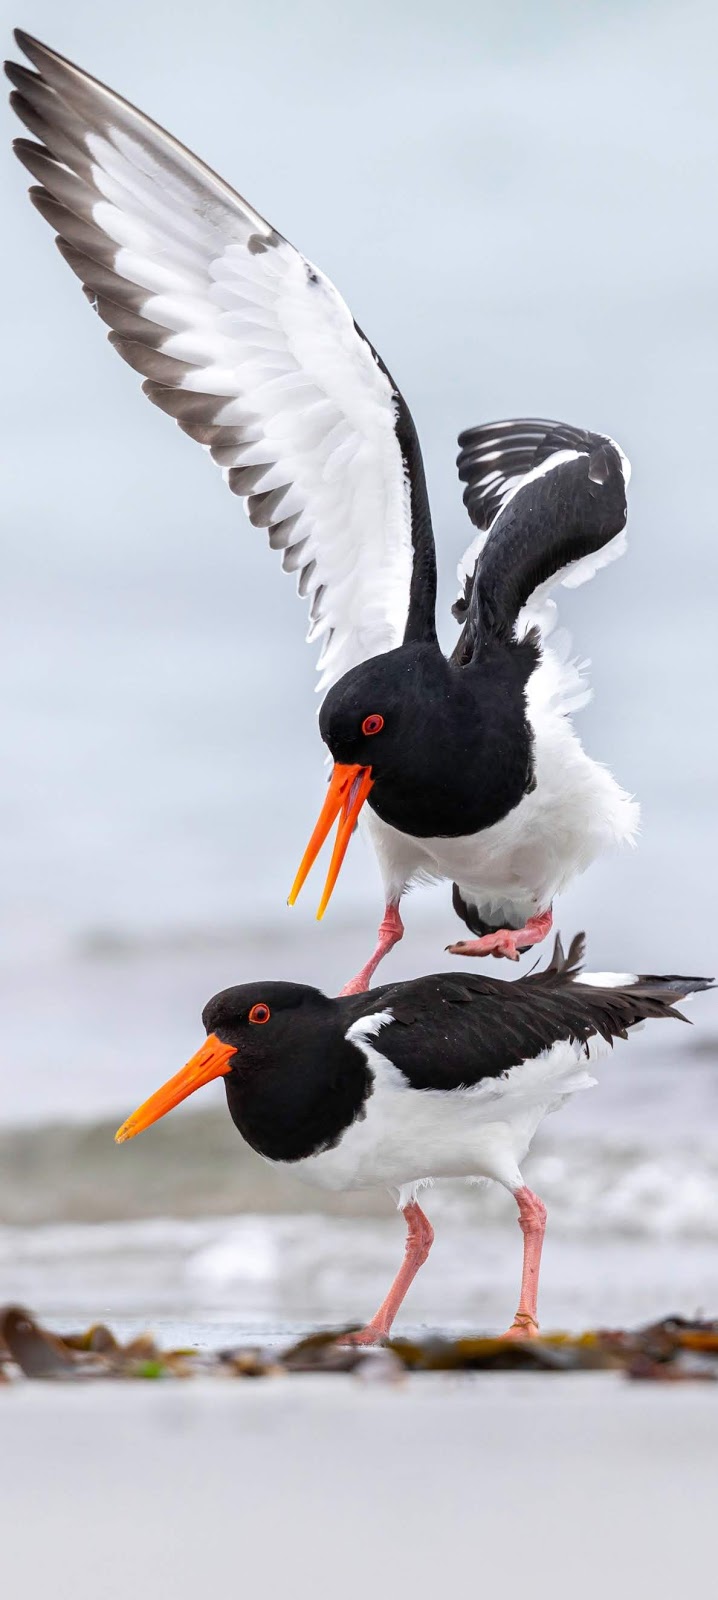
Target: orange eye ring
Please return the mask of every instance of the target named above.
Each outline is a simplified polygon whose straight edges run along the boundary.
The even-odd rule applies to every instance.
[[[384,718],[379,714],[371,714],[364,719],[362,726],[362,733],[367,736],[375,735],[382,730],[384,726]]]
[[[265,1003],[261,1002],[253,1005],[248,1014],[249,1023],[264,1024],[270,1020],[271,1012],[269,1006]]]

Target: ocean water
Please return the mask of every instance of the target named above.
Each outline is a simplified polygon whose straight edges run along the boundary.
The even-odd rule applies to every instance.
[[[129,1149],[112,1146],[112,1127],[197,1048],[202,1005],[216,989],[256,976],[293,977],[335,991],[366,956],[379,910],[379,875],[361,840],[354,841],[328,916],[316,926],[317,873],[292,913],[284,901],[322,796],[324,770],[301,602],[200,451],[141,399],[134,375],[121,369],[26,198],[19,170],[9,188],[11,243],[3,255],[4,354],[0,851],[0,1293],[59,1315],[155,1316],[277,1326],[364,1316],[383,1293],[401,1250],[401,1228],[382,1197],[332,1212],[246,1155],[213,1092]],[[596,865],[555,910],[564,937],[585,927],[594,968],[709,973],[718,969],[715,908],[715,390],[718,241],[713,195],[718,136],[714,108],[715,10],[708,6],[541,6],[492,7],[351,7],[352,59],[318,3],[244,15],[198,33],[192,8],[177,7],[169,49],[162,19],[129,0],[118,18],[101,18],[82,0],[57,8],[38,0],[32,26],[168,122],[333,275],[406,391],[424,446],[439,551],[443,637],[450,643],[453,570],[469,536],[452,462],[459,428],[494,415],[551,414],[611,431],[632,458],[628,558],[560,602],[579,655],[591,657],[595,699],[579,718],[585,743],[644,805],[639,848]],[[606,1061],[598,1088],[545,1125],[525,1171],[551,1208],[544,1290],[549,1320],[622,1319],[718,1305],[718,1012],[709,994],[693,1005],[694,1028],[656,1024]],[[437,1190],[426,1203],[439,1228],[434,1254],[412,1292],[408,1316],[500,1326],[510,1317],[518,1278],[519,1234],[506,1196]],[[407,937],[384,968],[388,978],[448,968],[443,946],[457,933],[447,889],[419,890],[406,902]]]

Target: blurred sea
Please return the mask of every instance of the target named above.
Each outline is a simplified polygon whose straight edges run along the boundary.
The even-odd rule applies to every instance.
[[[284,898],[317,812],[324,776],[301,603],[201,452],[138,396],[136,378],[116,361],[26,198],[19,169],[8,184],[12,247],[2,253],[5,389],[3,491],[0,845],[0,1297],[30,1300],[41,1312],[324,1321],[366,1315],[381,1296],[401,1252],[401,1226],[382,1197],[329,1210],[246,1153],[222,1109],[221,1088],[122,1151],[112,1147],[112,1128],[197,1048],[203,1002],[220,987],[257,976],[296,977],[335,991],[366,956],[379,909],[379,874],[362,841],[355,841],[325,922],[314,924],[318,874],[291,913]],[[584,742],[644,805],[639,849],[598,864],[556,907],[563,935],[587,928],[591,967],[709,974],[718,967],[715,931],[716,415],[715,10],[708,6],[543,6],[449,7],[351,5],[352,59],[318,3],[242,13],[240,59],[179,5],[169,48],[163,15],[132,0],[99,24],[90,0],[72,0],[60,22],[52,0],[37,0],[31,26],[158,116],[232,180],[333,277],[403,386],[424,446],[440,558],[444,636],[450,641],[454,567],[470,535],[452,465],[459,428],[495,415],[550,414],[612,432],[633,460],[627,558],[560,602],[579,655],[591,657],[596,701],[579,716]],[[718,1305],[718,1012],[710,995],[692,1005],[693,1028],[656,1024],[605,1061],[600,1086],[544,1126],[525,1172],[550,1205],[544,1304],[547,1321],[610,1320]],[[409,1301],[409,1316],[498,1325],[512,1314],[521,1240],[505,1195],[438,1191],[427,1199],[438,1241]],[[407,901],[407,937],[384,968],[387,978],[446,968],[443,946],[457,933],[446,888]]]

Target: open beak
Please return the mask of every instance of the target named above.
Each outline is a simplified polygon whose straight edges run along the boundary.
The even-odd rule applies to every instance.
[[[115,1142],[119,1144],[129,1140],[170,1111],[196,1090],[218,1077],[226,1075],[230,1070],[229,1059],[236,1054],[236,1048],[223,1042],[215,1034],[210,1034],[204,1044],[184,1067],[130,1116],[115,1135]]]
[[[327,877],[317,913],[317,920],[321,920],[331,897],[352,833],[363,805],[374,783],[370,767],[335,763],[324,804],[301,863],[288,899],[289,905],[293,905],[308,874],[326,839],[337,816],[341,814]]]

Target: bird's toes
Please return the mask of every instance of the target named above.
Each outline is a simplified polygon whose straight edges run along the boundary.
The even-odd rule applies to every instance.
[[[374,1329],[369,1324],[366,1328],[343,1335],[337,1342],[343,1346],[351,1346],[368,1347],[382,1344],[388,1336],[388,1330]]]
[[[495,945],[491,953],[495,958],[500,959],[504,958],[514,961],[519,961],[521,953],[512,938],[506,938]]]
[[[522,1341],[540,1338],[540,1332],[538,1324],[534,1319],[522,1316],[520,1320],[514,1322],[500,1337],[504,1340],[517,1340]]]

